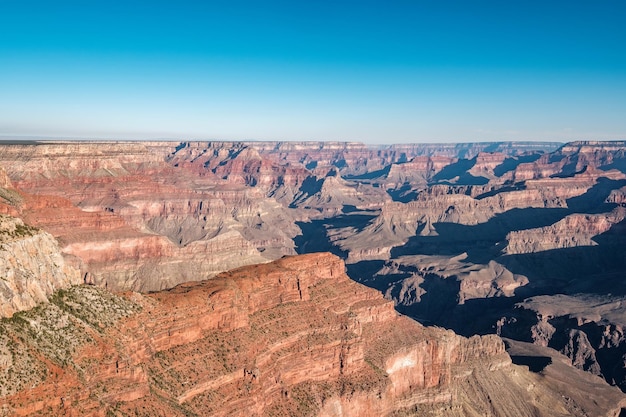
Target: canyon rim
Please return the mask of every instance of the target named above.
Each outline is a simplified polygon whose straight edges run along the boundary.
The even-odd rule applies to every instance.
[[[512,142],[370,146],[354,142],[258,142],[44,141],[0,144],[0,267],[4,272],[0,281],[0,412],[6,415],[314,415],[326,416],[475,415],[519,416],[620,415],[626,410],[626,350],[624,309],[626,261],[626,143],[617,141],[543,142]]]

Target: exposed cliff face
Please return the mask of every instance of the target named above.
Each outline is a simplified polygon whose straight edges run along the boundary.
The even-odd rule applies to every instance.
[[[432,181],[434,176],[451,163],[455,162],[454,158],[442,156],[419,156],[414,158],[409,162],[393,164],[390,166],[389,171],[385,177],[385,187],[391,189],[399,189],[406,184],[410,184],[412,188],[426,185]]]
[[[297,163],[294,165],[281,163],[259,153],[260,149],[253,143],[249,144],[241,142],[211,142],[207,143],[197,142],[187,142],[176,147],[166,159],[170,165],[190,170],[200,176],[213,176],[231,183],[259,187],[269,194],[288,191],[288,195],[292,197],[294,192],[311,173],[304,166]]]
[[[623,255],[624,207],[626,203],[625,147],[623,142],[580,142],[549,150],[549,144],[524,143],[367,146],[356,143],[99,142],[0,145],[0,191],[0,212],[23,218],[25,222],[52,234],[58,240],[66,263],[77,268],[83,280],[114,290],[154,291],[170,288],[182,282],[203,280],[240,265],[266,262],[299,252],[330,250],[346,258],[353,278],[376,288],[394,300],[398,309],[421,319],[452,328],[464,334],[496,332],[515,304],[530,296],[585,292],[624,294],[626,287],[620,279],[626,266]],[[594,338],[572,326],[571,344],[566,353],[579,362],[591,357],[588,349],[576,350],[575,346],[588,344],[597,351]],[[550,334],[548,325],[537,327],[537,334]]]
[[[349,271],[358,281],[382,291],[386,298],[394,301],[398,310],[425,323],[436,323],[442,326],[457,329],[467,335],[491,331],[491,325],[495,323],[486,312],[475,311],[475,306],[483,300],[496,298],[515,299],[515,294],[529,284],[529,277],[515,273],[502,264],[492,260],[483,265],[469,261],[466,253],[455,257],[420,255],[406,255],[385,262],[373,261],[349,265]]]
[[[577,198],[583,200],[588,199],[584,195],[597,185],[598,177],[578,177],[528,181],[510,190],[490,192],[484,192],[484,187],[480,187],[478,192],[472,187],[463,187],[444,185],[434,185],[419,193],[415,200],[407,203],[396,202],[385,204],[377,217],[358,230],[348,229],[333,232],[332,239],[335,244],[348,253],[349,263],[375,259],[390,259],[392,248],[406,245],[410,238],[417,236],[431,237],[438,236],[452,224],[482,227],[500,240],[506,237],[500,232],[506,230],[527,229],[526,224],[541,224],[558,218],[560,212],[565,213],[580,209]],[[545,210],[546,216],[539,215],[531,218],[521,210],[525,210],[530,214],[531,209],[537,209],[535,213],[541,213],[542,209],[554,209],[551,213]],[[474,240],[479,240],[480,236],[474,236]],[[401,251],[406,254],[410,249]]]
[[[580,171],[586,166],[591,166],[604,169],[604,170],[615,169],[625,172],[626,154],[626,141],[577,141],[566,144],[559,149],[559,153],[565,156],[568,161],[568,165],[573,166],[574,171]]]
[[[360,143],[330,142],[253,142],[247,144],[258,150],[262,154],[280,162],[293,164],[298,163],[312,168],[319,167],[334,167],[340,169],[341,175],[360,175],[380,170],[391,164],[407,162],[416,157],[441,157],[453,159],[465,158],[472,159],[481,152],[499,152],[511,156],[515,156],[535,152],[548,152],[556,150],[562,144],[553,142],[520,142],[441,144],[398,144],[383,146],[368,147]]]
[[[15,372],[0,367],[3,411],[8,414],[127,415],[310,415],[330,416],[439,415],[444,408],[454,415],[491,412],[502,415],[534,416],[563,415],[604,415],[618,412],[624,397],[617,389],[598,383],[558,390],[524,368],[513,366],[501,340],[495,336],[462,338],[449,331],[423,327],[408,318],[398,316],[390,302],[383,300],[379,293],[348,280],[341,260],[326,253],[282,259],[273,263],[234,270],[206,282],[181,285],[169,291],[142,296],[138,294],[116,296],[95,287],[76,287],[56,294],[50,304],[1,322],[0,345],[3,363]],[[595,405],[584,398],[590,394],[604,401]]]
[[[588,214],[572,214],[553,224],[545,227],[511,232],[506,236],[506,244],[505,253],[512,254],[532,253],[549,250],[582,246],[594,246],[598,244],[593,238],[606,232],[626,218],[626,210],[620,207],[610,212],[596,215]]]
[[[513,181],[519,181],[531,179],[546,178],[553,176],[571,176],[583,172],[590,167],[607,171],[614,169],[626,174],[626,141],[580,141],[568,143],[552,153],[543,155],[538,161],[521,164],[514,170],[507,174],[507,178]]]
[[[517,305],[516,311],[509,317],[503,319],[502,334],[513,336],[518,339],[526,340],[541,346],[549,346],[563,353],[574,366],[605,378],[608,382],[620,386],[623,391],[626,386],[626,339],[624,335],[626,320],[626,311],[621,298],[613,296],[605,297],[594,295],[576,294],[532,297]]]
[[[21,219],[5,216],[0,216],[0,269],[2,275],[0,279],[0,317],[10,317],[16,312],[30,309],[47,300],[54,291],[78,284],[82,282],[78,271],[66,264],[53,237],[47,233],[24,224]]]
[[[345,211],[347,207],[364,210],[380,209],[386,203],[390,201],[388,194],[383,190],[344,180],[335,170],[332,170],[322,178],[314,177],[310,177],[302,186],[299,191],[294,197],[291,207],[301,207],[307,209],[314,209],[327,217],[338,215]]]
[[[5,189],[9,188],[13,188],[12,182],[11,181],[4,168],[0,167],[0,188],[4,188]]]
[[[242,265],[264,262],[294,252],[292,239],[299,231],[294,221],[302,216],[293,210],[289,211],[276,200],[265,196],[270,191],[242,184],[236,171],[231,172],[235,178],[222,179],[208,169],[198,173],[193,164],[187,168],[177,166],[171,153],[176,153],[176,143],[107,143],[57,143],[0,147],[0,158],[19,191],[7,189],[4,194],[20,196],[20,201],[16,203],[5,198],[5,212],[21,215],[30,223],[50,232],[62,243],[62,252],[72,258],[89,281],[114,289],[130,289],[148,291],[168,288],[181,282],[205,279],[227,269]],[[240,155],[240,159],[248,161],[257,159]]]
[[[624,143],[573,143],[549,155],[514,157],[480,153],[474,160],[459,160],[432,176],[429,185],[419,184],[420,171],[416,171],[414,184],[404,189],[394,203],[386,204],[379,215],[353,215],[353,223],[343,219],[338,227],[328,227],[327,239],[347,255],[351,277],[381,291],[395,302],[398,310],[429,323],[435,323],[465,334],[506,331],[510,336],[555,347],[573,364],[589,372],[601,375],[609,382],[623,386],[623,352],[618,348],[607,349],[608,341],[597,335],[604,332],[602,325],[588,323],[582,326],[568,318],[565,307],[561,318],[539,319],[533,313],[528,317],[513,308],[515,304],[532,295],[545,295],[536,302],[547,306],[560,301],[553,294],[563,293],[578,297],[577,293],[594,293],[598,303],[610,303],[623,297],[624,246]],[[621,327],[601,314],[595,323],[607,323],[619,333]],[[479,177],[489,181],[483,185],[477,181]],[[583,298],[582,304],[591,303],[590,298]],[[367,181],[380,181],[377,176]]]
[[[317,218],[341,215],[347,209],[378,210],[390,200],[385,187],[356,180],[344,180],[341,175],[365,174],[394,164],[388,184],[396,188],[420,171],[418,176],[428,181],[455,158],[473,156],[484,150],[501,150],[510,156],[518,151],[506,144],[468,144],[459,146],[405,145],[372,148],[356,143],[166,142],[45,142],[45,143],[0,145],[0,164],[7,172],[0,179],[3,212],[25,218],[30,223],[51,233],[61,244],[62,250],[90,281],[113,289],[158,290],[189,280],[200,280],[235,266],[267,261],[295,253],[294,238],[302,232],[296,223]],[[361,257],[385,253],[394,245],[381,242],[380,248],[363,248]],[[533,145],[548,149],[553,144]]]

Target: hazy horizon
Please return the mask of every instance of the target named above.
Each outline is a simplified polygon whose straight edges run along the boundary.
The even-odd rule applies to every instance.
[[[106,142],[219,142],[239,142],[243,143],[264,142],[309,142],[314,143],[319,142],[359,143],[369,146],[412,145],[456,145],[484,143],[544,143],[565,144],[569,141],[516,140],[488,141],[481,140],[473,141],[407,142],[371,143],[355,140],[321,140],[313,139],[291,140],[256,139],[252,138],[244,139],[197,138],[191,137],[149,137],[143,138],[121,137],[116,137],[46,136],[18,135],[0,135],[0,143],[15,142]],[[605,142],[620,142],[623,140],[617,139],[612,139]]]
[[[623,53],[626,28],[621,22],[626,6],[620,1],[501,2],[347,1],[305,3],[281,1],[257,2],[238,0],[201,2],[181,1],[175,7],[165,2],[123,2],[39,1],[3,2],[0,12],[0,136],[122,140],[146,140],[165,138],[175,140],[352,141],[370,144],[524,141],[625,140],[626,136],[626,57]]]

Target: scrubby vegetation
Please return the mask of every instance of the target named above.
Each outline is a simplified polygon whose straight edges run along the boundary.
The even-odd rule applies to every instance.
[[[19,219],[4,215],[0,215],[0,242],[7,242],[26,237],[32,236],[40,232],[38,228],[25,224]]]
[[[65,290],[60,290],[54,293],[50,298],[50,302],[69,314],[77,318],[86,324],[98,330],[101,330],[112,325],[122,317],[126,317],[140,310],[140,306],[125,298],[116,295],[98,287],[82,285],[83,286],[75,286]]]
[[[44,304],[30,310],[16,313],[12,317],[0,320],[0,396],[9,395],[27,387],[35,386],[45,380],[48,374],[48,368],[45,362],[49,361],[63,368],[73,367],[80,375],[81,371],[73,361],[73,355],[79,347],[94,342],[98,333],[115,324],[118,320],[139,310],[139,306],[124,298],[110,293],[103,289],[90,286],[76,286],[65,290],[59,290],[52,295],[50,303]],[[31,352],[37,352],[43,356],[35,355]]]

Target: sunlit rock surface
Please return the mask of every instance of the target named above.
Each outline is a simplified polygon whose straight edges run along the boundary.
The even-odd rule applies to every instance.
[[[495,336],[465,338],[440,328],[427,328],[394,312],[393,303],[384,299],[378,292],[351,281],[345,273],[341,259],[325,253],[285,258],[268,264],[239,268],[203,282],[184,284],[169,290],[146,295],[131,293],[115,295],[93,286],[78,286],[55,293],[50,303],[0,322],[1,400],[3,413],[10,415],[188,415],[241,416],[288,415],[332,416],[437,415],[479,415],[487,413],[516,416],[616,415],[625,401],[623,393],[600,380],[583,379],[565,386],[559,381],[530,372],[527,367],[513,365],[501,339]]]

